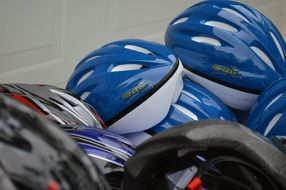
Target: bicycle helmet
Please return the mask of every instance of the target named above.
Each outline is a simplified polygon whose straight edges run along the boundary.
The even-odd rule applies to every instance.
[[[286,130],[285,126],[286,120],[286,79],[282,79],[273,83],[261,94],[256,103],[253,107],[250,113],[247,126],[253,130],[257,131],[263,135],[267,137],[278,136],[286,136]]]
[[[278,79],[286,74],[285,59],[285,44],[283,39],[277,28],[264,16],[259,12],[252,8],[244,4],[233,1],[208,0],[199,3],[187,9],[174,19],[169,25],[165,34],[165,42],[168,47],[174,50],[186,69],[187,76],[208,89],[216,95],[230,107],[240,110],[249,110],[255,102],[258,96],[269,84]]]
[[[103,176],[88,157],[69,137],[56,127],[49,122],[41,118],[33,111],[27,107],[7,97],[0,94],[0,152],[0,189],[11,190],[25,189],[26,190],[108,190],[109,188]]]
[[[142,131],[151,127],[159,123],[167,114],[171,104],[178,98],[178,92],[182,87],[178,85],[181,78],[182,66],[178,61],[173,52],[166,47],[157,43],[134,39],[128,39],[114,42],[106,45],[101,48],[90,53],[78,64],[68,82],[66,89],[80,97],[96,109],[106,124],[109,130],[121,134]]]
[[[173,103],[170,108],[167,116],[160,123],[153,127],[142,132],[127,134],[123,135],[130,140],[136,145],[140,144],[154,135],[163,131],[170,128],[193,121],[209,119],[219,119],[223,120],[236,121],[235,115],[223,102],[210,92],[206,89],[197,84],[192,82],[187,78],[183,78],[183,88],[177,102]]]
[[[113,190],[114,189],[120,189],[123,180],[124,172],[123,167],[126,162],[134,153],[134,145],[127,139],[121,136],[111,132],[98,128],[82,126],[66,126],[62,128],[69,134],[70,138],[71,137],[78,142],[79,146],[89,155],[99,168],[106,178]]]
[[[254,133],[242,125],[230,122],[209,120],[210,121],[202,121],[192,122],[183,126],[171,129],[156,135],[137,148],[135,154],[127,163],[125,167],[125,172],[124,189],[148,190],[173,189],[181,190],[185,189],[190,190],[206,189],[211,190],[225,189],[240,190],[247,190],[274,189],[272,190],[286,189],[286,155],[260,135]]]
[[[93,126],[102,128],[106,126],[104,124],[101,120],[94,109],[90,106],[74,96],[69,92],[65,90],[58,88],[54,86],[46,85],[24,84],[0,84],[0,93],[8,96],[21,103],[26,105],[55,123],[59,125],[82,125]]]

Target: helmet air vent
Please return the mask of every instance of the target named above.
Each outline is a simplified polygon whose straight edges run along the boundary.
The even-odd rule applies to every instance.
[[[214,21],[208,21],[204,23],[205,25],[210,26],[224,30],[231,32],[238,32],[238,30],[234,27],[228,24],[222,22]]]
[[[194,113],[182,106],[177,104],[173,104],[174,107],[181,112],[187,116],[191,118],[196,121],[197,119],[198,121],[198,118]]]
[[[188,20],[188,17],[185,17],[181,18],[175,21],[172,25],[174,25],[182,23]]]
[[[236,11],[229,8],[222,8],[223,10],[235,15],[241,18],[247,22],[249,23],[250,21],[244,16]]]
[[[254,46],[249,47],[266,63],[271,69],[275,71],[274,65],[273,64],[269,57],[260,49]]]
[[[280,94],[276,97],[269,103],[265,109],[266,110],[280,98],[282,97],[283,93]]]
[[[221,42],[213,38],[207,37],[198,36],[194,36],[193,38],[192,36],[192,40],[199,43],[202,43],[216,46],[220,46],[223,44],[219,43]]]
[[[140,70],[143,66],[144,65],[136,64],[122,64],[124,65],[119,65],[112,68],[111,72],[116,72],[125,71]]]
[[[79,97],[83,100],[85,100],[90,94],[90,92],[85,92]]]
[[[274,40],[275,43],[278,49],[280,54],[282,57],[283,61],[285,61],[285,56],[282,49],[281,45],[275,35],[271,32],[270,33],[271,35],[273,40]]]
[[[76,86],[77,86],[82,82],[86,80],[89,76],[91,76],[94,71],[92,70],[88,72],[81,77]]]
[[[138,46],[132,45],[125,45],[124,48],[128,49],[142,53],[149,55],[153,55],[154,54],[150,51],[144,48]]]
[[[269,123],[265,130],[264,135],[265,136],[267,136],[270,131],[272,130],[275,125],[279,120],[282,116],[284,114],[280,113],[278,114],[274,117],[273,118]]]

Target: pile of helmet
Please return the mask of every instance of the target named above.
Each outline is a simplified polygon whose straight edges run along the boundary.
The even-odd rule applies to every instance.
[[[201,190],[232,189],[286,189],[286,150],[285,145],[286,127],[286,118],[283,114],[286,110],[286,81],[285,42],[276,27],[262,14],[249,6],[233,1],[209,0],[191,6],[169,23],[165,36],[166,46],[153,42],[136,39],[122,40],[110,43],[90,53],[80,61],[69,79],[66,90],[48,85],[18,84],[0,84],[0,151],[0,185],[1,189],[45,189],[49,190],[94,189],[109,189],[108,185],[100,173],[104,173],[112,189],[132,190],[147,189]],[[90,157],[85,156],[77,146],[58,129],[54,125],[66,132]],[[50,123],[37,116],[42,115],[52,122]],[[249,129],[239,124],[233,123],[237,121],[247,125]],[[18,102],[33,109],[37,115]]]

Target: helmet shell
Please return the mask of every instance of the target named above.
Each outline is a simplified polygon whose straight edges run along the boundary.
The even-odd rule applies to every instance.
[[[278,136],[286,136],[286,129],[285,125],[286,121],[286,80],[285,78],[275,82],[268,87],[259,97],[256,103],[253,107],[250,113],[247,126],[252,129],[258,132],[267,137]]]
[[[40,189],[56,189],[54,188],[70,190],[76,189],[81,190],[108,190],[109,188],[103,176],[89,158],[78,146],[75,142],[59,129],[38,115],[29,108],[7,97],[0,94],[0,152],[0,171],[3,170],[4,174],[0,172],[0,176],[4,175],[9,182],[17,189],[37,190]],[[13,189],[4,187],[8,183],[0,183],[0,189]]]
[[[142,132],[123,135],[127,138],[131,140],[134,144],[138,145],[151,137],[156,134],[173,127],[194,121],[201,120],[212,119],[216,119],[232,121],[236,121],[235,115],[222,101],[209,91],[203,87],[193,82],[185,77],[183,80],[183,88],[177,101],[171,105],[170,109],[167,116],[157,125],[149,129]]]
[[[122,168],[124,164],[134,153],[134,145],[127,139],[117,134],[98,128],[82,126],[65,126],[64,129],[72,138],[76,140],[79,144],[86,152],[90,156],[97,159],[101,159],[107,161],[116,165]]]
[[[229,158],[238,159],[251,164],[265,174],[263,178],[261,175],[255,175],[254,170],[251,170],[250,175],[246,175],[245,170],[242,172],[234,166],[238,163],[229,163],[225,169],[221,168],[217,170],[218,165],[210,164],[210,166],[215,169],[214,175],[214,180],[204,180],[203,176],[198,177],[203,180],[203,186],[208,189],[212,189],[221,186],[216,186],[222,181],[217,178],[222,176],[227,178],[233,174],[235,167],[236,169],[234,180],[238,175],[245,175],[251,183],[251,187],[259,185],[264,189],[275,189],[273,183],[277,189],[285,189],[286,171],[286,155],[278,149],[272,144],[260,135],[253,132],[240,124],[223,121],[207,120],[209,121],[199,121],[193,122],[174,128],[165,131],[153,137],[138,147],[135,154],[127,163],[125,167],[125,178],[124,189],[131,190],[168,189],[169,184],[164,183],[166,174],[175,172],[179,172],[192,166],[197,166],[199,170],[204,170],[206,166],[205,162],[217,158]],[[201,164],[195,161],[199,158],[201,162],[203,157],[207,159]],[[270,188],[265,180],[271,181],[272,185]],[[237,182],[231,189],[242,189],[237,187]],[[246,179],[241,177],[242,181]]]
[[[8,96],[14,99],[19,102],[28,106],[38,113],[44,116],[58,125],[84,125],[97,127],[104,128],[105,126],[101,119],[93,108],[67,91],[54,86],[47,85],[25,84],[0,84],[0,93]]]
[[[249,110],[261,92],[274,81],[285,75],[286,71],[285,62],[285,44],[283,38],[275,26],[264,16],[259,12],[252,8],[244,4],[233,1],[208,0],[199,3],[187,9],[175,18],[169,25],[165,34],[165,42],[167,46],[174,50],[182,62],[186,70],[187,75],[194,81],[209,89],[229,106],[241,110]]]
[[[160,44],[153,42],[149,42],[142,40],[130,39],[113,42],[104,46],[101,48],[90,53],[78,64],[69,80],[66,88],[77,96],[82,98],[96,109],[108,127],[108,130],[121,134],[141,131],[149,128],[160,122],[167,114],[170,106],[174,99],[178,81],[181,78],[182,66],[172,51]]]

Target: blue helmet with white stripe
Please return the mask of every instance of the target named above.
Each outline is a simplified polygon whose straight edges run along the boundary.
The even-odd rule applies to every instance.
[[[187,123],[193,121],[211,119],[216,119],[232,121],[236,121],[236,118],[233,112],[218,98],[209,91],[203,87],[191,81],[187,78],[183,78],[183,88],[177,101],[171,106],[167,116],[157,125],[149,129],[142,132],[123,135],[130,140],[136,145],[140,144],[154,135],[170,128]]]
[[[66,88],[79,97],[80,97],[96,109],[104,121],[110,131],[121,134],[142,131],[152,127],[162,121],[167,114],[171,105],[179,97],[177,92],[181,87],[177,85],[181,77],[183,67],[179,62],[173,52],[163,45],[153,42],[149,42],[142,40],[131,39],[118,41],[108,44],[99,49],[92,52],[88,55],[78,64],[69,80]]]
[[[270,84],[282,76],[286,74],[285,57],[285,44],[281,35],[275,26],[264,15],[252,8],[244,4],[233,1],[207,0],[193,6],[184,11],[171,22],[168,27],[165,36],[165,41],[167,46],[174,50],[182,62],[187,71],[187,75],[194,81],[209,89],[220,98],[228,105],[236,109],[243,110],[249,110],[254,103],[260,93]]]
[[[260,96],[251,111],[248,122],[248,127],[258,132],[267,137],[278,136],[286,136],[286,126],[285,128],[286,120],[286,80],[285,78],[275,82],[268,87]]]

